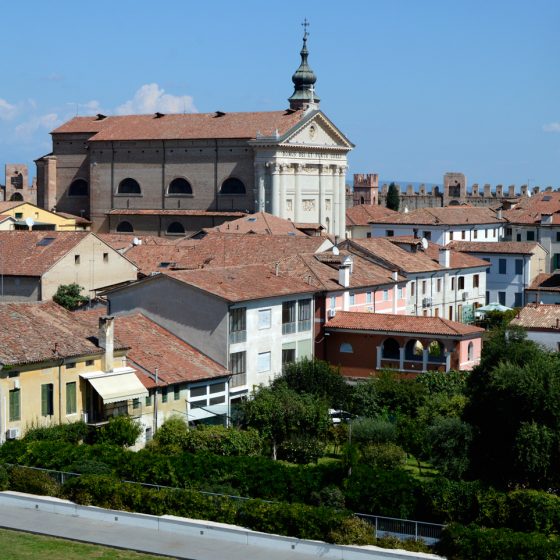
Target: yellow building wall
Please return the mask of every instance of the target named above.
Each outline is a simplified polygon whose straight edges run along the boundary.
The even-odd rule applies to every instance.
[[[41,208],[30,203],[23,203],[9,210],[3,210],[2,214],[8,215],[19,221],[23,220],[24,221],[28,218],[32,219],[36,222],[51,224],[55,224],[55,231],[83,231],[83,225],[77,225],[75,219],[65,218],[47,210]]]
[[[60,285],[76,283],[84,288],[83,295],[88,296],[94,296],[94,290],[122,282],[137,280],[137,267],[119,253],[93,234],[89,234],[66,255],[42,276],[41,293],[41,300],[48,300],[52,298]]]

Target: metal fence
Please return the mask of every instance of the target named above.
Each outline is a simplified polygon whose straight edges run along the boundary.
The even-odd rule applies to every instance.
[[[430,545],[440,541],[444,525],[439,524],[359,513],[354,513],[355,516],[368,522],[372,527],[377,537],[393,536],[403,540],[422,540]],[[196,489],[182,488],[134,481],[122,480],[121,482],[159,490],[191,490],[204,495],[243,501],[251,500],[253,498],[204,491]],[[14,467],[44,472],[60,484],[64,484],[68,479],[83,476],[79,473],[69,472],[14,464],[4,463],[7,467]],[[276,503],[270,500],[260,500],[266,503]]]

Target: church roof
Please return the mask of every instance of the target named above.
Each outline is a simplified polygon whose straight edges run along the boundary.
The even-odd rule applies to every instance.
[[[51,134],[75,134],[88,133],[93,134],[89,141],[159,140],[212,139],[227,139],[231,138],[248,139],[256,139],[257,135],[274,136],[277,132],[281,136],[299,123],[303,116],[303,111],[282,110],[284,111],[258,112],[171,114],[163,115],[159,113],[146,115],[109,116],[100,118],[95,116],[75,117],[54,130]]]

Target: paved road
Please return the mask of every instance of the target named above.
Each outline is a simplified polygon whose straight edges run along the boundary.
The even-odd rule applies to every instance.
[[[277,551],[265,548],[215,540],[204,537],[185,537],[172,533],[122,525],[28,509],[2,507],[0,511],[0,527],[15,529],[98,544],[169,556],[182,559],[197,560],[234,560],[260,559],[273,560],[311,560],[312,555],[291,551]]]

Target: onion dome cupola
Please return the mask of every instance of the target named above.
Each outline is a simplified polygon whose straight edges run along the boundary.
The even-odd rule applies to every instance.
[[[303,24],[305,30],[303,40],[303,45],[300,52],[301,58],[301,64],[291,78],[294,84],[294,92],[288,99],[290,103],[290,108],[295,110],[309,107],[312,104],[318,105],[320,100],[315,93],[314,85],[316,81],[316,76],[308,64],[308,58],[309,52],[307,48],[307,39],[309,35],[307,31],[309,24],[306,19]]]

